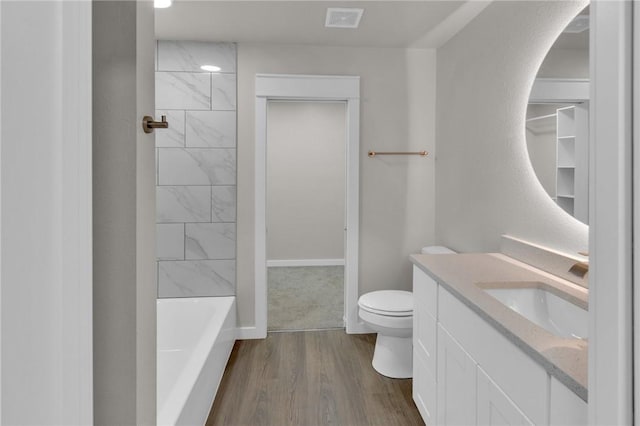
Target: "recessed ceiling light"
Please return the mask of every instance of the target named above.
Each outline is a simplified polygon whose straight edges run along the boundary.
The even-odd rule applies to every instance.
[[[354,29],[358,27],[364,11],[364,9],[352,8],[328,8],[325,23],[325,27],[334,28],[350,28]]]
[[[210,72],[217,72],[221,71],[221,68],[219,66],[211,65],[202,65],[200,68],[205,71]]]
[[[173,0],[154,0],[154,7],[157,8],[167,8],[171,6],[173,2]]]

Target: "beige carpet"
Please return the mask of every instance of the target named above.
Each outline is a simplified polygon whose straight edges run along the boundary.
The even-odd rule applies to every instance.
[[[276,267],[268,268],[268,331],[323,329],[340,328],[344,327],[343,315],[344,305],[344,266],[315,266],[311,267]]]

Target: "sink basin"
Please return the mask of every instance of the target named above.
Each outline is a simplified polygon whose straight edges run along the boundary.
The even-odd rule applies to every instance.
[[[588,311],[564,299],[544,288],[530,287],[519,287],[517,288],[485,288],[484,291],[512,310],[558,337],[580,339],[588,339]]]

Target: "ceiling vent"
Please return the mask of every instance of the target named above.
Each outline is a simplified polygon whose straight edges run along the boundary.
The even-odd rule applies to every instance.
[[[581,33],[589,28],[589,15],[578,15],[569,23],[563,32],[566,33]]]
[[[328,8],[326,18],[325,27],[332,28],[348,28],[353,29],[358,28],[364,9],[350,8]]]

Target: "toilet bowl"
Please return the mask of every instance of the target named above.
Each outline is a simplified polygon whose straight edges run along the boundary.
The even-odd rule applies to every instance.
[[[412,338],[413,316],[413,296],[411,292],[395,290],[384,290],[367,293],[361,296],[358,301],[359,311],[359,317],[372,329],[377,333],[376,343],[372,363],[373,368],[382,375],[393,378],[412,378]]]
[[[412,370],[413,296],[411,292],[395,290],[384,290],[367,293],[361,296],[358,301],[359,311],[359,317],[372,329],[377,332],[376,344],[372,364],[375,370],[385,376],[393,378],[412,378]],[[454,254],[455,252],[445,246],[428,246],[421,249],[422,254]]]

